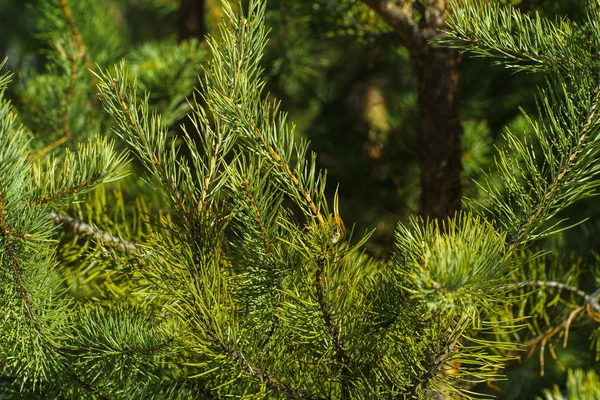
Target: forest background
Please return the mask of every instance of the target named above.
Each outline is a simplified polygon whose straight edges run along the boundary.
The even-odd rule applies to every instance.
[[[411,50],[386,23],[372,15],[364,17],[351,2],[278,0],[269,2],[266,23],[271,31],[263,66],[267,92],[279,100],[297,126],[297,135],[310,139],[312,149],[318,154],[317,165],[328,170],[329,196],[338,190],[342,216],[358,232],[377,228],[367,246],[369,253],[384,260],[390,256],[396,223],[416,214],[446,218],[460,207],[460,197],[477,199],[484,195],[474,181],[483,179],[482,171],[492,168],[497,146],[503,145],[503,133],[507,128],[514,132],[523,131],[526,122],[523,112],[536,114],[535,95],[539,86],[544,84],[544,76],[528,73],[516,73],[495,65],[488,59],[456,55],[458,146],[448,148],[460,161],[459,182],[452,181],[453,170],[440,179],[454,182],[444,193],[426,193],[419,174],[425,169],[436,169],[431,159],[423,156],[422,131],[426,118],[435,118],[435,111],[425,114],[419,100],[419,80],[422,74]],[[102,34],[94,38],[90,32],[82,32],[88,41],[90,66],[106,67],[124,58],[138,71],[142,89],[151,91],[151,106],[162,112],[174,135],[179,135],[187,122],[185,98],[192,95],[209,54],[204,38],[207,34],[219,36],[217,25],[223,14],[217,0],[105,0],[91,3],[95,13],[104,9]],[[47,153],[77,139],[77,111],[69,110],[70,132],[66,137],[62,129],[61,101],[55,105],[56,127],[35,119],[35,109],[53,106],[35,103],[36,93],[44,84],[42,75],[56,62],[54,45],[47,35],[55,29],[41,23],[45,11],[36,1],[0,0],[0,58],[9,57],[4,68],[15,72],[14,83],[8,89],[8,96],[22,116],[31,116],[23,122],[35,133],[38,153]],[[509,384],[499,383],[477,389],[505,399],[529,397],[554,384],[564,384],[566,368],[597,369],[594,352],[589,349],[590,330],[584,326],[571,334],[568,347],[557,345],[541,366],[539,349],[506,370]],[[587,217],[586,222],[556,236],[543,245],[567,259],[574,253],[580,258],[577,262],[597,262],[600,242],[600,206],[593,196],[560,216],[576,222]],[[563,16],[576,20],[584,14],[583,2],[575,0],[522,1],[522,11],[550,17]],[[125,202],[131,200],[139,187],[128,180],[118,183]],[[161,66],[162,51],[179,62],[179,69],[172,64]],[[64,92],[74,96],[84,96],[66,82]],[[144,50],[144,44],[163,43],[162,50]],[[144,75],[145,62],[152,66],[152,74]],[[448,204],[437,205],[423,198],[432,198]],[[437,131],[441,138],[448,132]],[[61,74],[60,67],[52,71]]]

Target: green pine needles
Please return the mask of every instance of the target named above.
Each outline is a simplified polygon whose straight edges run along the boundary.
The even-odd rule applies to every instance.
[[[590,0],[584,24],[524,15],[515,8],[474,1],[453,3],[445,43],[488,57],[517,70],[547,73],[548,85],[539,94],[539,118],[528,117],[527,132],[506,132],[506,146],[498,151],[496,166],[480,184],[486,195],[453,218],[441,222],[417,218],[397,228],[393,257],[388,262],[372,258],[364,249],[371,233],[360,236],[346,228],[338,209],[338,197],[326,197],[326,172],[319,169],[307,141],[298,137],[279,104],[266,96],[260,63],[267,41],[264,0],[251,0],[247,7],[223,5],[225,16],[218,39],[209,39],[211,58],[201,75],[198,94],[182,107],[191,72],[177,67],[200,62],[205,53],[197,44],[146,46],[113,68],[107,66],[116,38],[97,38],[76,26],[76,18],[84,18],[83,2],[45,1],[48,34],[56,35],[56,69],[36,79],[56,83],[65,94],[41,93],[33,113],[19,119],[4,95],[11,75],[0,77],[0,359],[0,398],[152,399],[231,398],[258,399],[398,399],[479,397],[473,389],[477,383],[497,380],[510,363],[558,334],[566,339],[571,325],[584,320],[599,321],[598,292],[577,285],[583,265],[573,261],[569,269],[540,249],[541,240],[566,228],[558,213],[576,201],[595,193],[598,172],[600,39],[597,28],[600,2]],[[591,393],[600,385],[595,374],[578,371],[569,374],[570,393]],[[40,145],[33,132],[48,118],[52,142]],[[180,138],[168,129],[184,113],[190,118]],[[177,82],[171,92],[163,86],[161,96],[143,92],[164,82]],[[70,150],[57,151],[62,138],[84,138]],[[165,69],[157,54],[164,54],[174,64]],[[545,392],[548,399],[561,398],[558,390]],[[122,187],[105,184],[122,178]],[[593,341],[598,346],[598,326]]]

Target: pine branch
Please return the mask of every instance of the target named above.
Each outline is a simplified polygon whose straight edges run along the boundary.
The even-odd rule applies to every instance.
[[[535,207],[525,221],[521,223],[516,234],[511,237],[506,245],[509,251],[515,249],[521,242],[525,236],[529,232],[543,212],[546,212],[554,206],[553,201],[556,193],[560,190],[563,179],[578,163],[578,156],[581,154],[584,147],[588,142],[588,135],[597,127],[598,121],[598,105],[600,101],[600,91],[597,90],[590,104],[587,114],[585,122],[577,134],[578,139],[575,146],[572,147],[566,159],[566,163],[561,166],[556,176],[546,189],[539,203]]]
[[[122,239],[105,231],[96,228],[84,222],[68,216],[54,212],[50,213],[50,217],[56,225],[60,225],[76,234],[113,247],[122,252],[136,255],[143,256],[143,252],[133,243]]]
[[[498,59],[509,68],[532,71],[559,72],[569,74],[573,77],[585,75],[589,63],[593,61],[590,57],[588,44],[582,41],[576,25],[565,19],[560,19],[554,22],[537,14],[529,15],[512,6],[505,6],[480,0],[466,2],[454,0],[451,7],[453,11],[448,18],[448,27],[447,36],[441,41],[447,45],[468,51],[477,55]]]
[[[39,160],[30,167],[30,171],[32,178],[32,192],[35,196],[30,205],[37,206],[59,201],[90,191],[99,184],[119,179],[125,174],[122,168],[126,161],[126,153],[118,155],[114,153],[113,144],[102,138],[101,139],[91,140],[86,143],[79,143],[75,152],[66,149],[64,158],[59,162],[55,157],[51,157],[43,163]]]
[[[531,280],[530,281],[516,282],[505,285],[505,288],[509,289],[525,287],[527,286],[534,287],[546,287],[555,288],[559,290],[565,290],[573,293],[589,302],[590,296],[582,290],[576,287],[561,282],[553,281]]]
[[[263,242],[267,258],[269,262],[273,265],[275,264],[275,260],[271,249],[271,245],[267,230],[263,221],[260,210],[252,193],[249,182],[246,178],[242,183],[247,197],[249,202],[252,209],[253,210],[263,238]]]
[[[223,134],[221,130],[218,130],[216,137],[216,142],[211,150],[213,155],[210,158],[210,163],[207,174],[204,179],[204,183],[201,190],[200,199],[197,206],[197,214],[204,209],[206,198],[212,182],[216,176],[218,163],[219,159],[222,155],[223,138]],[[198,128],[197,126],[197,130],[200,131]]]
[[[276,269],[276,262],[273,254],[269,236],[262,217],[261,212],[250,188],[249,180],[244,179],[242,184],[248,200],[253,211],[261,233],[266,256],[269,263],[273,269]],[[275,315],[265,339],[259,347],[263,348],[269,342],[278,326],[280,322],[279,316]],[[273,279],[277,282],[277,289],[279,293],[279,297],[278,301],[279,305],[283,302],[283,289],[281,279],[279,272],[275,272]]]
[[[143,126],[149,131],[143,131],[139,125],[136,104],[127,104],[125,97],[133,94],[126,93],[127,85],[126,78],[122,76],[125,66],[121,63],[121,69],[117,71],[117,79],[104,74],[100,78],[99,90],[106,109],[119,122],[121,131],[116,132],[122,137],[137,151],[137,155],[146,165],[149,170],[157,175],[173,202],[176,209],[190,228],[195,223],[177,189],[177,182],[168,174],[163,161],[170,161],[172,165],[166,164],[171,168],[176,168],[174,155],[166,156],[157,154],[157,149],[152,146],[151,140],[158,142],[164,146],[164,140],[166,140],[166,131],[159,118],[153,121],[153,127]],[[141,113],[142,123],[147,124],[147,100],[142,105]],[[164,152],[168,151],[161,146],[160,151]]]
[[[42,333],[41,328],[35,316],[35,309],[28,290],[27,289],[23,280],[23,268],[14,250],[11,235],[11,229],[10,225],[6,219],[2,189],[0,186],[0,240],[1,238],[7,255],[12,268],[12,275],[21,304],[25,307],[25,316],[28,323],[31,326],[40,334]]]
[[[564,339],[563,346],[567,347],[568,331],[573,324],[581,321],[586,318],[598,321],[600,317],[600,287],[591,293],[587,293],[577,287],[556,281],[530,280],[532,281],[516,282],[504,286],[508,289],[516,289],[525,287],[550,288],[568,291],[582,298],[583,303],[574,309],[564,318],[548,327],[536,336],[527,340],[524,344],[524,349],[510,352],[510,355],[517,356],[504,362],[502,367],[497,372],[499,373],[510,366],[513,362],[530,358],[540,345],[542,345],[540,356],[541,360],[541,368],[543,368],[543,353],[545,344],[553,337],[564,331]],[[477,386],[477,382],[462,384],[462,388],[468,391],[473,389]]]
[[[165,185],[173,198],[176,206],[179,210],[184,218],[190,223],[192,222],[188,215],[186,208],[183,204],[173,184],[167,175],[163,166],[155,152],[151,150],[150,154],[156,168],[160,175],[162,181]],[[119,103],[122,111],[126,117],[128,122],[142,144],[148,148],[150,148],[149,144],[140,131],[126,103],[124,102],[123,95],[118,91],[117,82],[113,80],[113,88],[118,95]]]
[[[414,399],[419,398],[419,393],[423,393],[446,363],[449,357],[451,357],[455,351],[457,344],[458,346],[463,335],[459,334],[455,334],[455,330],[459,329],[458,323],[455,323],[453,328],[450,329],[450,334],[448,339],[444,344],[443,342],[432,359],[423,365],[424,372],[421,376],[411,378],[412,383],[408,391],[397,396],[396,399],[400,400],[407,399]],[[463,326],[467,325],[469,321],[465,320]]]
[[[318,208],[314,202],[310,194],[303,186],[298,176],[284,160],[281,154],[266,141],[264,137],[254,123],[247,118],[245,121],[247,125],[251,127],[256,137],[261,143],[265,150],[267,150],[275,162],[285,174],[285,175],[297,190],[298,194],[305,202],[320,225],[323,226],[325,221]]]
[[[235,350],[231,351],[232,360],[237,363],[240,368],[251,375],[254,378],[265,384],[269,388],[285,395],[289,398],[294,399],[319,400],[327,400],[327,399],[302,390],[297,389],[288,384],[283,383],[275,377],[269,375],[249,362],[243,354]]]

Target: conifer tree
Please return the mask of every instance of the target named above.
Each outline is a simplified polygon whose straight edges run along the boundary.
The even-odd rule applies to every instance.
[[[474,397],[473,384],[499,379],[503,370],[527,348],[544,347],[561,334],[565,341],[576,322],[600,320],[599,290],[576,279],[584,266],[548,255],[543,246],[568,227],[558,214],[577,201],[592,195],[597,185],[600,124],[597,50],[600,1],[589,0],[584,23],[524,15],[516,8],[480,1],[454,2],[446,44],[496,59],[511,69],[546,73],[547,85],[538,95],[539,118],[529,117],[525,133],[507,131],[494,168],[480,184],[488,197],[444,221],[415,218],[397,228],[392,260],[375,260],[363,250],[371,232],[362,235],[347,228],[339,212],[339,198],[325,196],[326,172],[320,170],[306,140],[298,139],[279,103],[266,96],[260,63],[267,41],[264,0],[251,0],[247,7],[223,5],[225,16],[218,39],[207,40],[212,56],[200,78],[200,92],[189,99],[188,123],[181,138],[168,129],[181,115],[182,90],[156,101],[145,81],[160,69],[159,57],[149,72],[127,57],[112,67],[107,59],[85,68],[111,41],[78,27],[76,16],[85,21],[85,6],[98,7],[101,2],[48,1],[44,10],[51,32],[58,32],[54,67],[37,81],[56,84],[38,92],[35,118],[18,117],[6,96],[10,75],[5,72],[0,81],[0,274],[0,393],[7,398],[101,398],[410,399],[443,396],[453,398]],[[592,393],[600,384],[594,372],[570,371],[568,389],[574,397]],[[140,196],[105,185],[118,179],[136,181],[141,172],[144,181],[131,186]],[[51,144],[43,147],[33,131],[46,124],[52,129]],[[561,398],[560,388],[545,391],[546,399]],[[168,59],[176,65],[180,50],[171,46]],[[111,215],[113,233],[99,228],[104,222]],[[597,267],[586,272],[597,278]],[[156,56],[155,45],[145,49]]]

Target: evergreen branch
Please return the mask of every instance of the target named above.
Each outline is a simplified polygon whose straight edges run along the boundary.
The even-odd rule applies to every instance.
[[[208,172],[205,177],[200,196],[200,199],[198,203],[197,210],[199,213],[204,207],[204,203],[206,199],[209,189],[211,183],[216,173],[217,166],[217,162],[219,158],[223,154],[220,154],[223,143],[223,135],[220,129],[218,131],[216,144],[212,150],[213,153],[210,159],[210,163],[209,167]]]
[[[159,114],[149,112],[148,94],[139,105],[135,99],[136,83],[128,80],[126,67],[123,62],[115,68],[115,77],[103,72],[98,75],[100,82],[98,86],[105,110],[114,118],[117,123],[113,130],[128,143],[151,176],[157,180],[160,185],[156,188],[169,203],[172,209],[185,221],[185,228],[178,233],[187,237],[182,240],[188,240],[190,234],[200,233],[197,225],[201,223],[198,219],[197,207],[202,207],[208,196],[214,196],[216,192],[207,188],[198,188],[208,175],[206,182],[213,182],[218,175],[216,167],[231,148],[232,140],[228,137],[216,137],[202,110],[195,111],[202,125],[192,118],[193,123],[199,133],[205,130],[201,136],[206,154],[217,149],[212,168],[204,164],[203,157],[198,151],[191,137],[186,132],[184,139],[191,154],[191,161],[179,156],[179,148],[174,137],[170,139],[168,130]],[[195,168],[196,176],[190,168],[190,161]],[[225,181],[221,179],[217,184],[222,185]]]
[[[206,317],[201,314],[205,313],[200,309],[200,317],[204,324],[209,329],[206,332],[214,344],[218,346],[223,353],[228,354],[231,360],[238,368],[247,373],[254,379],[258,380],[272,390],[279,392],[292,399],[321,400],[327,400],[327,399],[297,388],[283,382],[276,377],[269,374],[253,364],[242,352],[236,349],[236,343],[225,343],[219,337],[215,328],[211,322],[204,321]],[[199,307],[196,303],[194,307]]]
[[[427,39],[425,38],[413,21],[411,13],[401,7],[391,0],[359,0],[375,11],[379,15],[394,29],[398,36],[402,45],[406,47],[413,54],[418,54],[425,44]]]
[[[509,355],[520,357],[508,359],[498,371],[499,372],[507,368],[513,362],[520,360],[524,357],[527,359],[537,350],[540,344],[544,345],[549,340],[556,335],[564,331],[564,346],[566,347],[568,336],[568,332],[572,324],[576,323],[584,319],[586,316],[597,321],[597,317],[593,314],[600,314],[600,287],[590,294],[578,288],[561,282],[551,281],[532,280],[530,281],[512,283],[505,286],[508,289],[517,288],[521,288],[525,286],[542,287],[548,287],[571,292],[575,294],[583,299],[583,304],[574,309],[564,318],[548,327],[542,332],[536,336],[526,341],[524,350],[511,351]],[[466,390],[472,390],[479,382],[472,382],[462,387]],[[543,361],[543,353],[539,356]],[[587,309],[587,313],[581,312]],[[544,351],[542,347],[541,351]]]
[[[39,199],[32,203],[34,205],[40,205],[56,200],[72,196],[81,190],[88,189],[92,186],[97,184],[102,181],[102,176],[93,176],[89,178],[91,179],[86,179],[55,193],[53,193]]]
[[[21,96],[17,95],[15,95],[17,101],[27,108],[33,115],[41,115],[41,114],[40,110],[29,102],[28,100]],[[4,63],[0,62],[0,66]]]
[[[285,125],[285,116],[260,97],[264,82],[259,78],[262,49],[266,41],[263,21],[264,5],[252,3],[251,14],[256,20],[251,23],[246,19],[237,20],[230,7],[225,9],[231,20],[233,30],[221,28],[226,44],[222,47],[213,40],[209,42],[215,57],[211,65],[211,73],[207,74],[207,81],[202,83],[205,90],[205,100],[220,121],[228,122],[245,134],[245,139],[254,147],[258,141],[258,150],[278,165],[278,171],[286,182],[292,195],[308,206],[308,214],[317,219],[319,226],[325,226],[325,221],[309,190],[305,185],[297,169],[292,169],[288,161],[295,155],[297,159],[297,166],[306,165],[306,149],[304,145],[294,145],[293,134]],[[315,170],[312,162],[311,171]],[[279,128],[284,132],[276,132]]]
[[[121,107],[121,111],[124,115],[127,121],[140,142],[149,153],[151,161],[159,174],[161,181],[165,186],[174,201],[175,205],[188,224],[192,225],[192,221],[173,183],[169,178],[159,158],[154,150],[150,146],[148,141],[141,131],[128,106],[124,100],[123,94],[119,89],[117,85],[117,79],[112,79],[112,87],[118,99],[118,103]]]
[[[287,177],[292,183],[300,196],[306,203],[313,215],[321,226],[325,225],[325,221],[318,208],[312,199],[311,195],[303,186],[297,175],[284,160],[278,151],[271,146],[265,139],[253,122],[247,119],[245,121],[247,125],[251,127],[256,137],[261,143],[275,161],[277,165],[279,165]]]
[[[60,3],[61,10],[70,29],[73,37],[78,45],[81,49],[84,56],[87,56],[87,49],[84,42],[78,27],[74,22],[71,10],[66,0],[59,0],[59,5]]]
[[[84,222],[68,216],[52,212],[49,216],[56,225],[61,225],[65,228],[80,236],[86,237],[101,243],[109,245],[116,248],[119,251],[132,254],[143,255],[139,248],[133,243],[120,238],[105,231],[96,228]]]
[[[253,378],[258,380],[263,383],[269,388],[278,392],[282,393],[288,397],[294,399],[319,400],[327,400],[327,399],[293,387],[290,385],[282,382],[273,376],[269,375],[254,365],[249,361],[246,358],[241,352],[229,349],[233,360],[240,368],[250,374]]]
[[[567,173],[575,166],[578,161],[577,157],[581,153],[589,134],[597,123],[598,116],[597,113],[600,100],[600,90],[597,90],[587,112],[587,116],[585,122],[577,134],[579,137],[575,146],[570,151],[567,158],[567,162],[560,168],[556,177],[550,185],[545,190],[541,200],[526,219],[520,226],[517,232],[506,244],[508,250],[512,250],[519,245],[524,236],[537,221],[541,214],[553,206],[552,201],[554,196]]]
[[[27,321],[38,333],[42,333],[41,328],[36,320],[34,307],[28,291],[23,281],[23,269],[15,253],[9,236],[11,229],[9,224],[6,218],[2,188],[0,188],[0,238],[3,238],[4,246],[12,268],[12,273],[19,299],[25,308],[25,317]]]
[[[317,301],[322,319],[326,328],[330,334],[334,342],[335,354],[336,359],[340,367],[342,374],[342,379],[340,383],[342,391],[342,399],[350,399],[350,394],[347,379],[350,373],[349,366],[350,362],[350,358],[345,348],[342,338],[342,315],[339,316],[338,325],[334,324],[325,295],[325,288],[323,282],[324,264],[329,259],[329,255],[325,247],[322,247],[323,257],[317,266],[315,274],[315,284],[317,297]]]
[[[40,205],[70,197],[91,190],[99,184],[113,181],[123,176],[121,169],[126,160],[126,154],[114,155],[113,144],[104,138],[84,143],[79,143],[76,152],[66,150],[64,159],[60,162],[52,156],[45,165],[39,161],[30,168],[32,176],[33,191],[35,198],[30,204],[35,205]]]
[[[280,204],[278,200],[278,196],[271,197],[272,193],[267,193],[269,186],[268,178],[262,179],[259,178],[257,185],[254,180],[252,186],[249,180],[254,178],[257,175],[261,176],[261,168],[254,169],[255,165],[251,163],[251,168],[245,169],[249,166],[244,162],[244,158],[240,156],[240,171],[237,175],[240,179],[236,181],[235,190],[243,192],[243,207],[246,213],[241,213],[240,216],[247,214],[252,215],[252,221],[257,227],[257,233],[261,238],[262,248],[266,257],[268,269],[263,270],[269,278],[272,278],[275,283],[275,291],[269,291],[271,299],[275,308],[279,308],[283,303],[284,299],[283,276],[275,256],[270,234],[267,225],[270,227],[275,223],[273,215],[279,211]],[[280,323],[280,318],[276,310],[275,311],[268,331],[258,347],[262,349],[266,346],[273,336]],[[243,227],[247,226],[249,222],[245,219],[240,221]],[[260,254],[260,261],[262,265],[262,254]],[[252,251],[253,257],[256,252]]]
[[[260,210],[250,189],[249,182],[247,179],[244,179],[242,183],[244,189],[249,202],[252,209],[253,210],[262,235],[265,252],[269,262],[273,265],[275,264],[275,260],[271,249],[271,245],[267,230],[263,221]]]
[[[29,156],[28,159],[37,159],[60,146],[70,140],[69,136],[65,135],[63,135],[52,143],[44,147],[35,153]]]
[[[590,295],[578,288],[561,282],[553,281],[531,280],[530,281],[518,282],[511,283],[503,286],[508,289],[526,287],[524,286],[537,287],[546,287],[555,288],[559,290],[565,290],[573,293],[587,301],[591,299]]]
[[[451,47],[457,47],[482,56],[498,58],[509,67],[519,70],[531,70],[560,71],[564,73],[571,73],[576,70],[586,70],[586,64],[590,59],[586,44],[582,42],[575,26],[565,19],[553,22],[537,14],[532,16],[523,13],[513,6],[503,6],[481,0],[467,2],[454,0],[451,6],[453,11],[449,16],[447,23],[450,30],[442,41]],[[519,64],[507,64],[515,61]]]
[[[528,349],[526,357],[529,358],[535,351],[540,343],[544,343],[561,331],[565,331],[565,344],[568,337],[568,330],[573,323],[583,319],[585,314],[581,312],[585,307],[581,306],[572,311],[570,314],[556,324],[549,327],[543,332],[537,336],[530,339],[525,343]]]
[[[71,32],[72,36],[79,48],[81,55],[85,60],[86,68],[91,79],[92,84],[95,86],[96,82],[96,75],[92,72],[94,67],[90,59],[88,50],[84,40],[78,27],[73,18],[71,10],[66,0],[59,0],[59,4],[64,17]]]
[[[407,392],[396,397],[398,400],[405,399],[414,399],[419,398],[418,394],[423,392],[429,385],[436,375],[446,363],[447,359],[453,355],[456,347],[460,342],[462,335],[460,334],[456,335],[454,331],[458,328],[459,323],[455,323],[455,327],[451,330],[449,339],[439,348],[432,360],[424,365],[424,372],[421,376],[411,378],[412,384]],[[468,325],[466,321],[464,321],[464,325]]]

